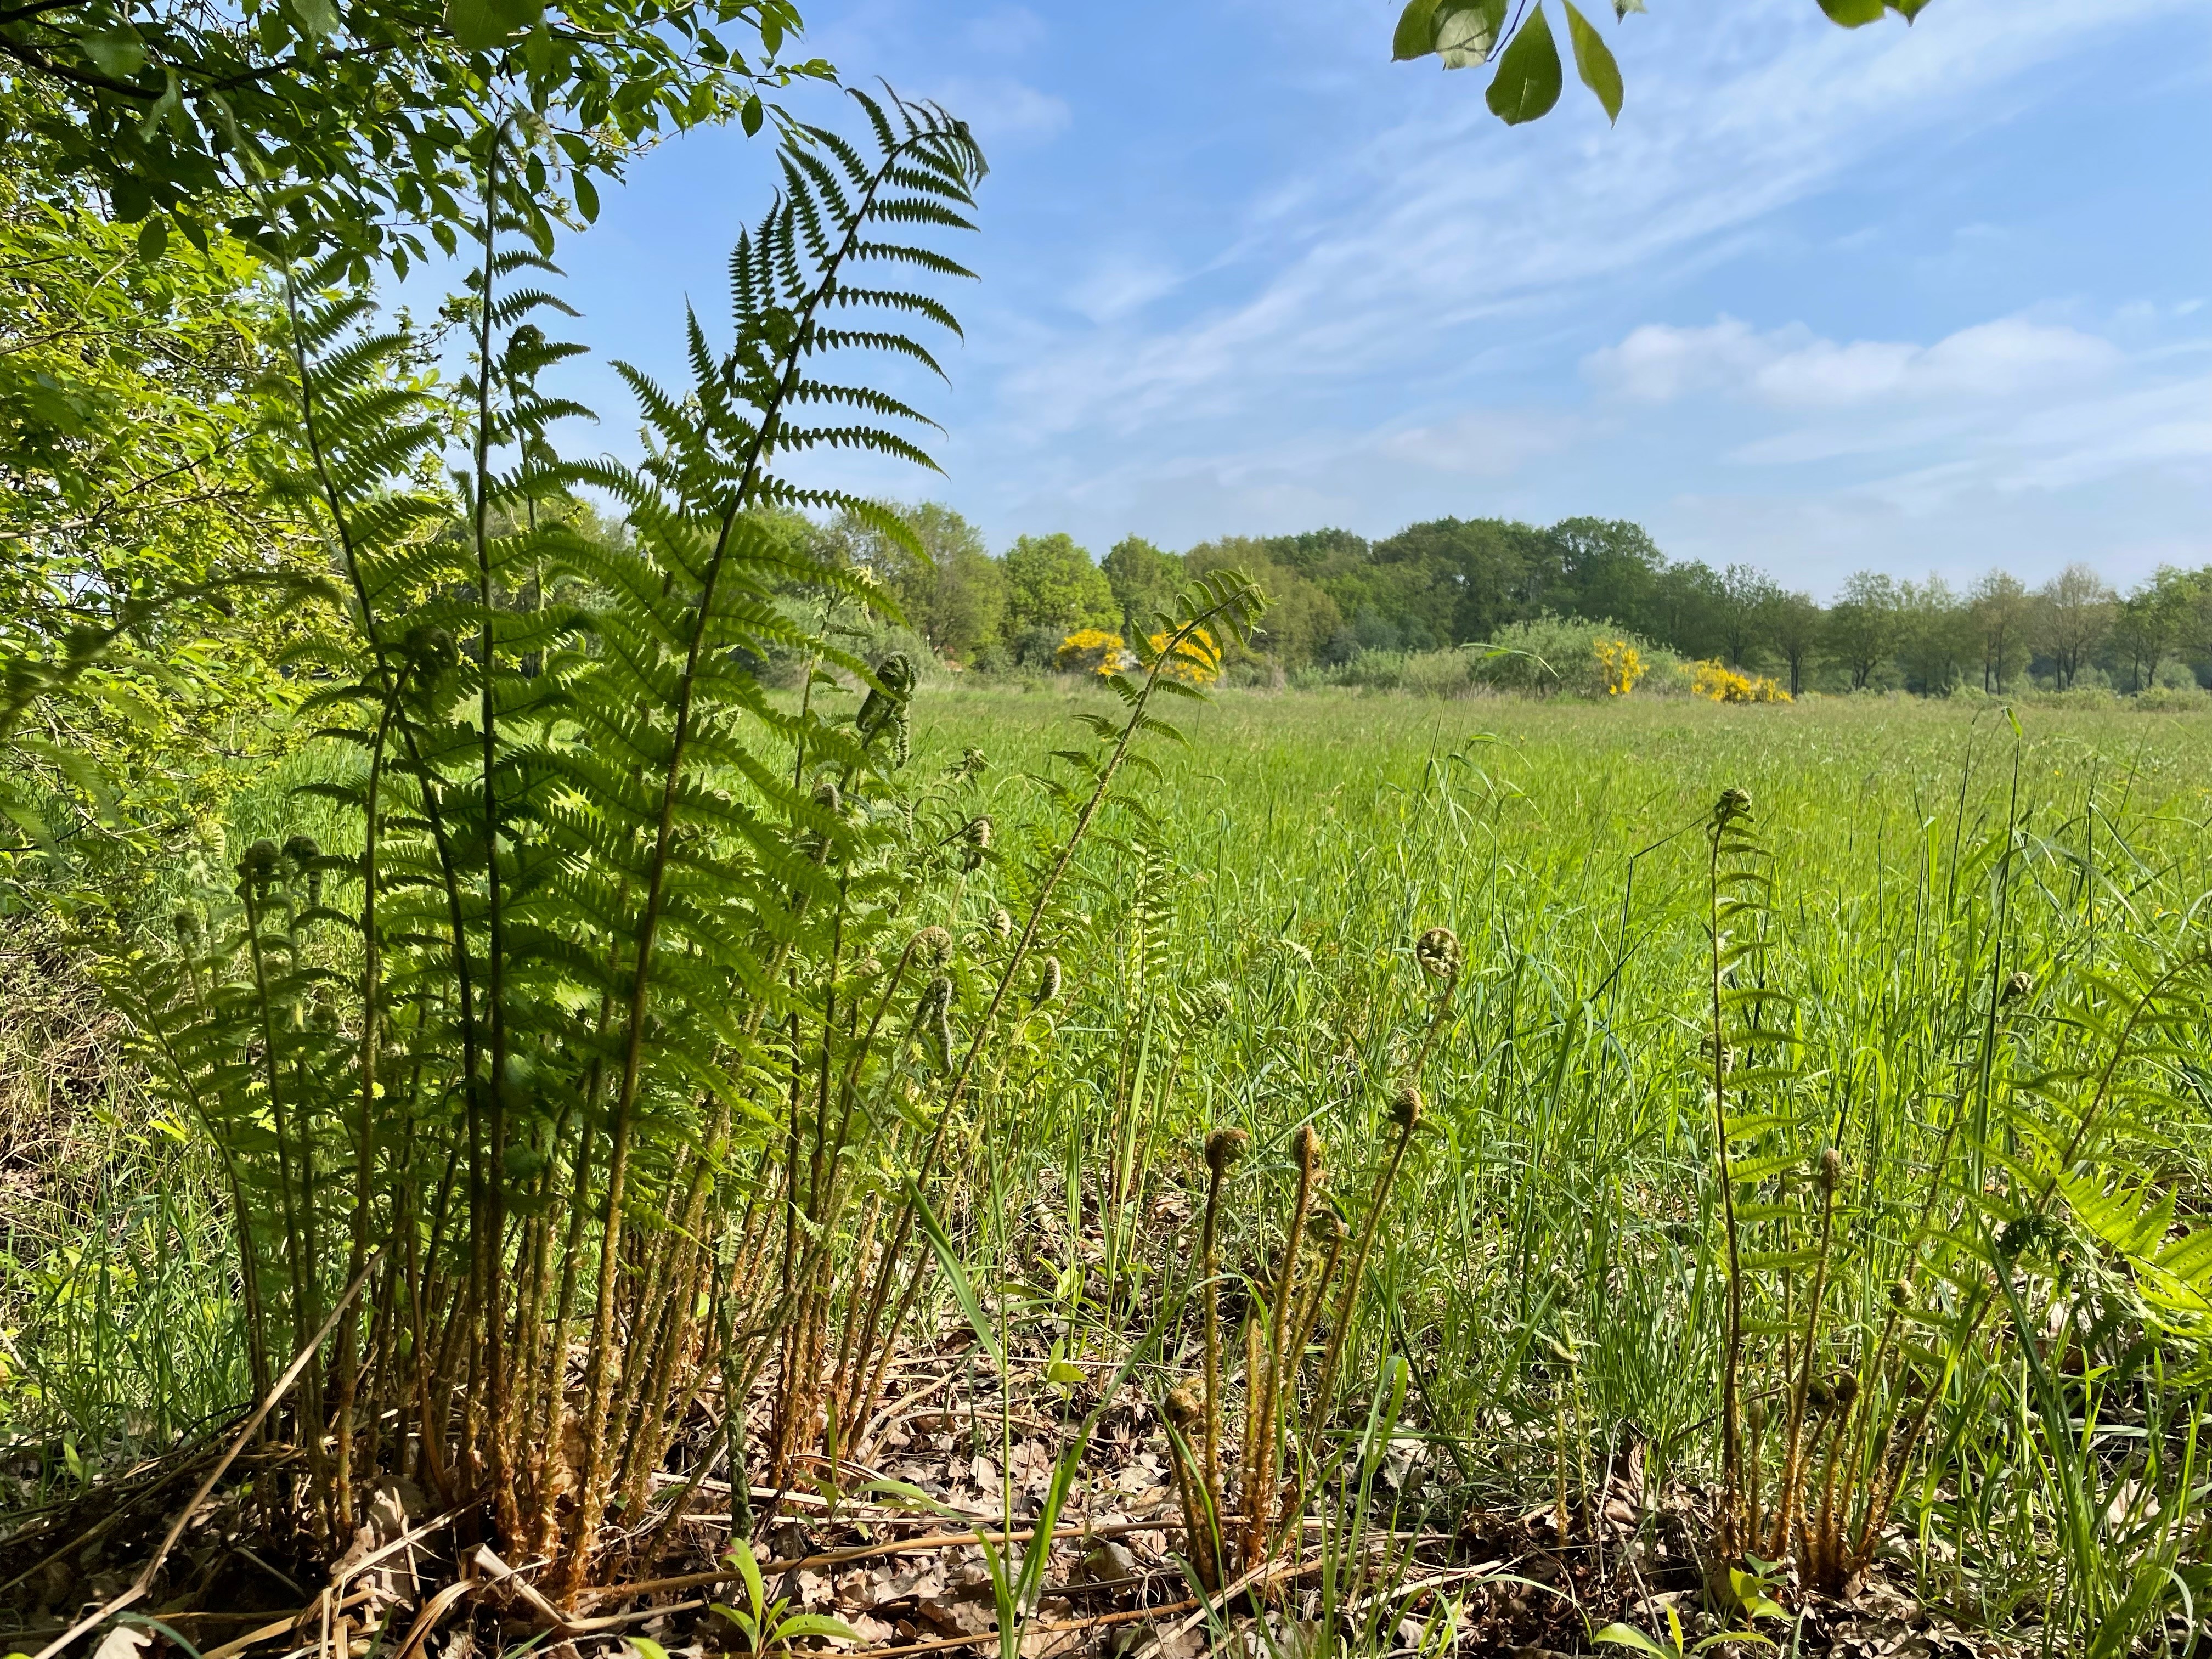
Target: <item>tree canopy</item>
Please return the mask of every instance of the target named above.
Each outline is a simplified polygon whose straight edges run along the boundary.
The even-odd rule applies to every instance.
[[[1545,526],[1489,516],[1423,520],[1376,540],[1340,527],[1211,538],[1177,554],[1139,536],[1124,537],[1097,562],[1066,532],[1019,536],[996,558],[975,526],[946,505],[930,501],[901,509],[916,532],[919,551],[842,530],[801,532],[851,541],[850,556],[886,582],[909,623],[942,660],[964,666],[1051,665],[1060,641],[1079,629],[1141,630],[1160,596],[1192,578],[1234,568],[1249,574],[1269,596],[1269,609],[1255,638],[1230,654],[1243,674],[1360,673],[1359,663],[1506,639],[1559,622],[1595,624],[1680,659],[1772,678],[1790,692],[1903,690],[1936,696],[1963,686],[1997,693],[2034,682],[2056,690],[2100,685],[2129,691],[2212,681],[2212,570],[2162,569],[2125,597],[2081,563],[2034,587],[1999,569],[1960,592],[1939,575],[1911,580],[1870,570],[1850,574],[1825,605],[1747,561],[1717,569],[1700,560],[1671,558],[1637,522],[1578,515]]]
[[[556,215],[595,217],[599,187],[653,136],[734,117],[757,131],[770,112],[762,96],[799,76],[827,76],[826,64],[781,56],[801,21],[787,0],[714,0],[672,8],[635,0],[576,0],[549,13],[540,0],[252,0],[217,7],[191,0],[30,0],[0,10],[0,124],[42,140],[58,177],[98,193],[118,222],[141,225],[141,245],[157,252],[172,225],[202,246],[219,227],[259,247],[287,245],[303,257],[333,246],[356,256],[356,281],[384,259],[403,271],[434,244],[451,253],[465,222],[492,131],[505,130],[532,187],[516,204],[543,246]]]

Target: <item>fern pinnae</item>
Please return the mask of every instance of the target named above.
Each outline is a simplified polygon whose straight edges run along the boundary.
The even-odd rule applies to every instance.
[[[775,248],[797,314],[771,306],[757,309],[758,331],[767,336],[783,361],[771,384],[756,389],[758,419],[738,424],[738,448],[726,459],[694,452],[694,470],[714,485],[703,497],[718,513],[712,550],[698,576],[697,596],[670,724],[670,744],[652,853],[647,861],[621,1074],[614,1098],[607,1199],[602,1218],[599,1296],[587,1358],[585,1480],[563,1574],[563,1589],[573,1595],[596,1534],[611,1381],[607,1366],[616,1264],[623,1224],[620,1198],[628,1176],[629,1142],[641,1067],[653,954],[663,910],[682,774],[691,725],[696,679],[719,581],[741,514],[750,504],[775,443],[782,409],[801,377],[796,343],[805,337],[814,313],[857,240],[857,222],[850,222],[808,292],[800,290],[787,207],[779,207],[763,222],[759,240]],[[755,308],[756,283],[744,281],[749,250],[743,242],[733,261],[740,312]],[[708,388],[737,390],[741,353],[734,349]],[[933,132],[913,143],[940,142]]]
[[[397,698],[398,684],[380,627],[380,613],[364,568],[365,548],[357,533],[363,527],[384,532],[400,526],[388,514],[372,517],[365,526],[357,524],[349,508],[380,473],[354,477],[350,491],[340,482],[343,458],[332,455],[320,427],[318,394],[321,379],[309,353],[328,343],[367,311],[368,301],[362,296],[308,312],[301,301],[301,279],[288,260],[280,264],[281,288],[289,328],[302,433],[307,449],[312,489],[322,502],[345,574],[354,592],[379,684]],[[462,918],[458,872],[434,792],[425,781],[422,802],[437,849],[440,871],[446,890],[464,1045],[473,1073],[477,1037],[472,1000],[471,973]],[[375,337],[375,353],[341,362],[350,376],[396,356],[396,336]],[[427,776],[412,723],[402,718],[398,726],[417,776]],[[428,441],[431,428],[424,422],[395,433],[392,442]],[[326,266],[309,274],[309,281],[326,271]]]

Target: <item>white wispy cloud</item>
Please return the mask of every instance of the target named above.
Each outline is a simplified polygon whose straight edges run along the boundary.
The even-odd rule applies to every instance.
[[[1372,440],[1367,447],[1381,454],[1437,471],[1489,479],[1503,479],[1516,476],[1532,462],[1565,449],[1589,429],[1589,422],[1571,415],[1531,410],[1476,410],[1437,422],[1390,432]]]
[[[1097,323],[1111,323],[1173,290],[1181,279],[1176,270],[1164,261],[1134,253],[1117,253],[1108,256],[1075,283],[1068,297],[1074,308]]]
[[[1650,323],[1583,359],[1583,373],[1603,390],[1635,401],[1660,404],[1704,391],[1747,397],[1778,408],[1843,407],[1872,403],[1990,399],[2104,377],[2121,366],[2124,355],[2110,340],[2064,325],[2009,317],[1964,328],[1929,345],[1894,341],[1836,341],[1817,337],[1802,323],[1763,332],[1725,315],[1712,325],[1691,328]]]
[[[1729,316],[1705,326],[1647,324],[1583,359],[1583,374],[1608,398],[1649,407],[1707,398],[1800,417],[1802,422],[1724,448],[1725,459],[1741,465],[1787,467],[1863,460],[1873,468],[1838,485],[1924,514],[1976,489],[2058,491],[2149,468],[2197,468],[2212,458],[2212,374],[2203,371],[2203,350],[2158,349],[2130,356],[2112,339],[2068,325],[2012,316],[1969,326],[1931,343],[1821,338],[1800,322],[1763,332]],[[1903,470],[1883,470],[1884,456],[1911,456]]]
[[[1222,237],[1247,283],[1243,292],[1165,328],[1106,328],[1066,335],[1001,383],[1012,424],[1038,433],[1262,410],[1278,420],[1299,400],[1417,367],[1430,374],[1573,302],[1593,284],[1636,272],[1674,270],[1777,210],[1833,184],[1874,152],[1935,124],[2000,119],[2006,111],[1994,94],[2023,71],[2080,47],[2077,0],[1944,0],[1911,29],[1834,31],[1798,0],[1747,0],[1723,28],[1662,19],[1632,44],[1633,113],[1611,133],[1563,112],[1537,128],[1506,132],[1482,111],[1479,80],[1452,76],[1448,100],[1296,179],[1272,183]],[[2192,0],[2104,0],[2100,27],[2185,10]],[[1826,385],[1887,371],[1868,360],[1822,366]],[[1961,358],[2002,343],[1962,343]],[[1671,22],[1663,48],[1645,48]]]
[[[983,146],[1027,143],[1054,137],[1071,125],[1073,112],[1066,100],[1014,78],[958,76],[936,82],[929,88],[929,95],[968,122]]]

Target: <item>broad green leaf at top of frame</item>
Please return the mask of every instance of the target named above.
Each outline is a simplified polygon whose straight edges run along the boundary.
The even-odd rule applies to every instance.
[[[1425,56],[1435,49],[1435,16],[1438,0],[1408,0],[1397,22],[1393,36],[1393,59],[1405,61]]]
[[[116,80],[130,80],[137,75],[145,64],[145,51],[136,30],[126,26],[100,29],[82,38],[81,47],[86,56],[100,72]]]
[[[1555,106],[1563,87],[1563,70],[1547,16],[1540,4],[1530,14],[1504,49],[1485,100],[1492,111],[1508,125],[1518,125],[1540,118]]]
[[[1402,61],[1436,53],[1448,70],[1487,62],[1504,27],[1508,0],[1410,0],[1401,15],[1393,41],[1393,58]]]
[[[338,33],[342,21],[337,0],[288,0],[288,9],[304,33],[312,40],[321,40]]]
[[[456,42],[471,51],[489,50],[500,46],[521,31],[533,27],[543,16],[543,0],[447,0],[446,16]]]
[[[1831,21],[1844,27],[1857,27],[1878,21],[1887,9],[1887,0],[1818,0],[1821,9]]]
[[[1623,82],[1616,60],[1597,30],[1569,0],[1563,0],[1567,15],[1569,33],[1579,77],[1605,108],[1610,122],[1617,123],[1623,100]]]

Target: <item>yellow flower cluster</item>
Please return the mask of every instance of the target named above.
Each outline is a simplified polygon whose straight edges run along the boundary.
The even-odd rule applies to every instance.
[[[1599,640],[1595,644],[1596,659],[1603,675],[1607,696],[1627,696],[1637,684],[1650,670],[1634,647],[1625,640]]]
[[[1792,696],[1770,677],[1746,675],[1730,669],[1716,659],[1696,663],[1692,688],[1693,692],[1717,702],[1754,703],[1790,702]]]
[[[1064,672],[1087,672],[1107,677],[1120,672],[1127,651],[1122,637],[1117,634],[1094,628],[1084,628],[1066,636],[1055,652],[1055,665]]]
[[[1222,666],[1221,651],[1212,635],[1201,627],[1177,644],[1173,653],[1161,669],[1164,675],[1193,685],[1206,685],[1219,678]],[[1170,635],[1164,632],[1150,635],[1147,641],[1152,654],[1157,657],[1167,648]]]

